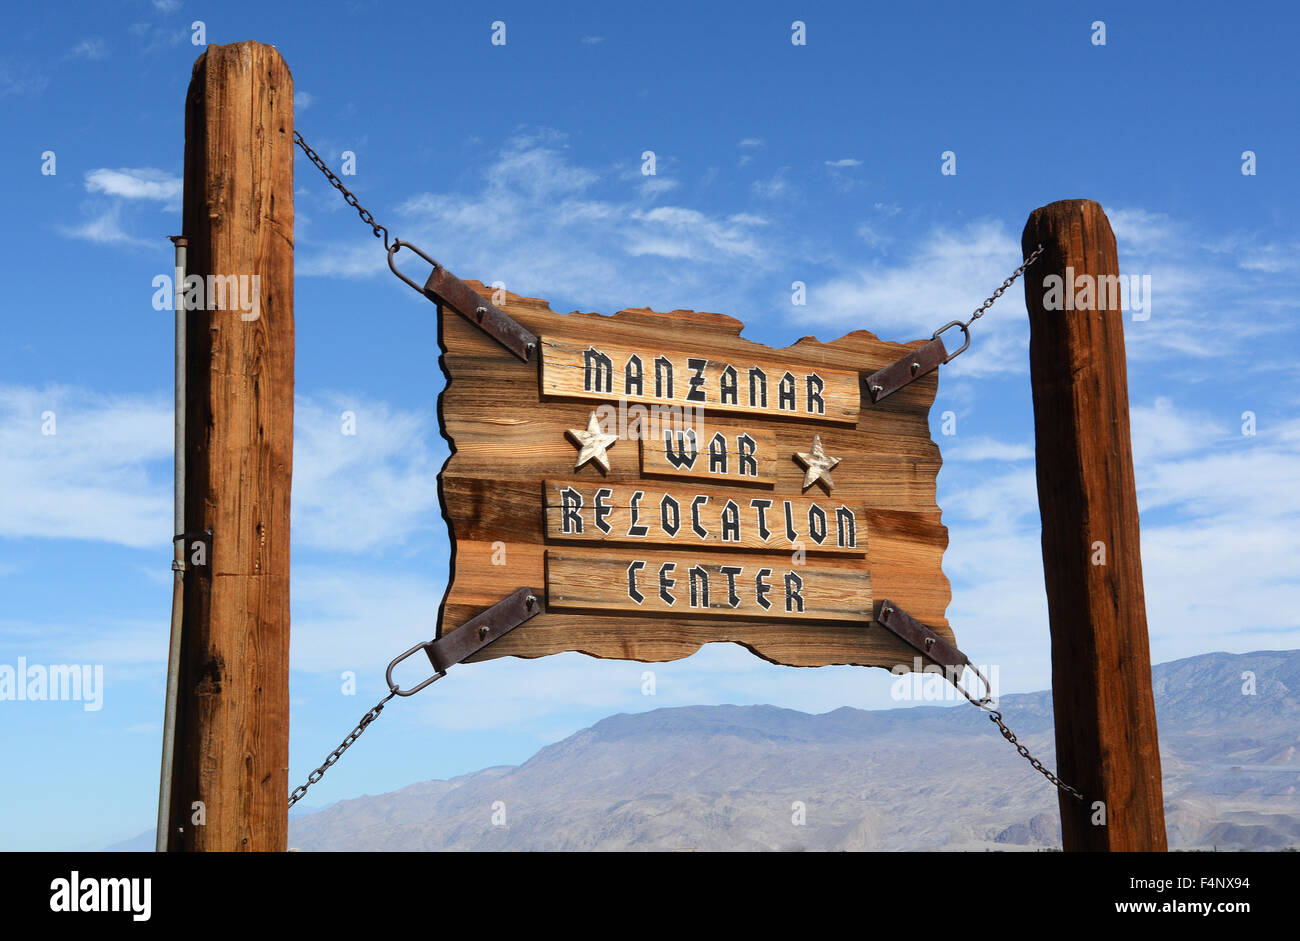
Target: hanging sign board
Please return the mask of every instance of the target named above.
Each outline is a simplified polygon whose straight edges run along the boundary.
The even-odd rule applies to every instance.
[[[452,453],[440,476],[441,499],[453,546],[451,575],[440,614],[440,637],[522,586],[539,592],[543,612],[484,650],[476,659],[580,651],[594,656],[656,661],[688,656],[706,642],[737,642],[772,662],[795,665],[911,663],[912,653],[875,621],[875,601],[889,596],[947,640],[953,639],[944,616],[951,590],[940,566],[948,538],[934,496],[940,458],[927,422],[938,379],[926,375],[874,406],[862,380],[908,350],[860,330],[827,344],[808,337],[782,350],[741,339],[742,322],[719,314],[625,310],[615,315],[557,314],[543,301],[497,292],[493,305],[538,337],[525,363],[467,318],[444,310],[439,320],[446,388],[440,399],[440,419]],[[486,299],[492,290],[468,281]]]

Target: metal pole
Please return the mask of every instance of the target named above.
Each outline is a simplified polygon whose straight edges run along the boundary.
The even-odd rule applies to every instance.
[[[185,539],[173,538],[174,556],[172,565],[174,580],[166,686],[166,692],[158,815],[156,831],[156,852],[167,852],[175,746],[175,739],[182,624],[185,559]],[[187,265],[187,238],[172,236],[175,249],[174,284],[175,343],[174,382],[174,514],[173,537],[179,537],[185,530],[184,508],[185,504],[186,326],[186,315],[184,301],[184,283]]]

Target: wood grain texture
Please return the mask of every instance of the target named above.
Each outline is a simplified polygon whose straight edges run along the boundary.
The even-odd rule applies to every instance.
[[[717,413],[764,414],[810,421],[853,423],[859,414],[860,384],[857,373],[817,366],[803,369],[769,355],[729,359],[726,352],[711,347],[694,332],[676,335],[647,335],[641,343],[624,345],[600,336],[567,337],[553,333],[540,337],[542,391],[546,397],[572,397],[602,401],[616,400],[619,396],[636,403],[701,407]],[[597,384],[583,355],[590,350],[606,355],[613,363],[608,381]],[[626,380],[626,367],[634,355],[639,362],[640,385],[631,389]],[[735,371],[728,383],[735,389],[735,398],[723,395],[723,374],[729,368]],[[656,364],[661,356],[665,363],[662,374]],[[751,384],[751,369],[761,370],[761,380],[756,373]]]
[[[713,423],[702,424],[699,429],[662,426],[638,435],[642,475],[687,478],[702,482],[712,480],[772,487],[776,481],[778,456],[775,436],[762,428],[756,420],[748,425],[724,426]],[[668,458],[670,445],[675,456],[682,457],[683,449],[688,454],[694,451],[696,458],[688,464],[679,467]],[[726,463],[712,461],[710,457],[715,447]],[[648,422],[638,421],[635,427],[644,427]],[[743,436],[749,440],[742,443],[738,440]],[[753,458],[747,462],[742,456]]]
[[[547,604],[550,611],[608,612],[615,611],[665,616],[695,616],[786,619],[793,622],[846,621],[865,631],[873,613],[869,574],[815,564],[794,565],[789,555],[700,552],[624,550],[548,549],[546,555]],[[788,628],[796,634],[800,628],[796,622]],[[577,616],[573,622],[580,627],[583,619]]]
[[[623,442],[609,450],[610,474],[590,466],[573,472],[574,449],[564,430],[584,426],[596,400],[544,397],[538,362],[524,364],[467,321],[447,311],[440,316],[441,364],[449,382],[439,400],[442,425],[453,451],[439,478],[440,494],[453,541],[453,572],[440,614],[439,632],[451,631],[519,586],[544,587],[547,541],[541,491],[543,481],[577,480],[626,487],[641,482],[648,492],[666,482],[642,480],[638,449]],[[935,501],[935,481],[942,461],[927,425],[938,377],[929,375],[876,406],[862,408],[854,425],[718,413],[727,425],[752,424],[775,436],[778,458],[775,488],[727,487],[745,495],[799,496],[804,472],[790,456],[809,449],[819,433],[828,453],[845,458],[835,472],[834,503],[864,508],[859,525],[869,536],[866,557],[822,556],[816,564],[869,575],[875,597],[890,597],[950,639],[945,613],[951,590],[940,566],[948,537]],[[547,610],[476,657],[536,657],[573,649],[595,656],[650,661],[687,657],[706,642],[738,642],[772,662],[803,666],[839,663],[890,667],[912,661],[912,652],[876,624],[789,625],[761,619],[724,621],[688,617],[574,616]],[[809,336],[784,349],[773,349],[741,338],[742,322],[722,314],[631,309],[609,316],[587,313],[557,314],[542,300],[508,294],[503,309],[533,332],[585,349],[594,338],[612,347],[653,351],[669,335],[675,349],[704,350],[713,362],[771,362],[828,373],[870,374],[909,349],[860,330],[827,344]],[[716,417],[706,408],[705,423]]]
[[[1030,358],[1036,434],[1038,492],[1042,521],[1042,547],[1051,625],[1055,730],[1060,777],[1088,795],[1082,804],[1063,794],[1060,798],[1065,850],[1165,851],[1167,845],[1140,550],[1139,522],[1131,447],[1123,320],[1117,293],[1105,309],[1045,310],[1046,278],[1067,270],[1096,279],[1120,274],[1115,239],[1102,207],[1090,200],[1067,200],[1034,210],[1024,229],[1022,243],[1026,256],[1041,242],[1045,253],[1026,271],[1024,287],[1031,325]],[[1106,826],[1092,825],[1093,800],[1106,803]],[[1105,564],[1096,564],[1098,543],[1105,548]]]
[[[798,549],[814,554],[825,552],[865,555],[868,547],[863,506],[846,507],[839,501],[700,487],[656,486],[649,480],[635,486],[571,480],[545,483],[546,536],[553,543],[597,542],[605,544],[671,546],[687,549],[759,550],[782,553],[787,558]]]
[[[190,274],[259,276],[260,314],[252,321],[231,310],[192,310],[187,317],[186,531],[213,530],[213,552],[206,567],[190,566],[185,575],[183,635],[170,841],[172,850],[284,850],[287,835],[288,693],[290,533],[294,374],[293,263],[293,83],[285,62],[273,47],[249,42],[209,46],[195,63],[186,103],[184,222]],[[206,825],[191,825],[193,801],[206,805]]]

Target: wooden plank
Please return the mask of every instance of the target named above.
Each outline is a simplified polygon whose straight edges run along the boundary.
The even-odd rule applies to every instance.
[[[642,473],[647,476],[663,476],[773,486],[777,475],[777,448],[775,433],[758,427],[726,426],[701,422],[676,426],[666,423],[643,430],[652,424],[644,420],[637,424]]]
[[[666,615],[687,614],[698,617],[772,618],[788,621],[846,621],[859,624],[865,630],[872,617],[871,576],[866,572],[793,564],[788,555],[737,554],[729,558],[701,551],[653,552],[623,550],[619,552],[574,549],[546,551],[547,604],[551,610],[600,611]]]
[[[851,508],[835,500],[769,494],[750,491],[654,486],[648,481],[641,485],[609,485],[591,481],[547,481],[545,485],[546,535],[552,541],[637,545],[667,545],[688,548],[755,549],[791,553],[797,550],[865,555],[868,549],[864,507]]]
[[[206,566],[190,565],[185,573],[183,632],[169,844],[174,851],[284,851],[287,836],[290,519],[294,389],[294,319],[293,82],[284,60],[273,46],[244,42],[208,46],[195,63],[186,104],[184,219],[190,275],[259,279],[257,316],[231,309],[190,311],[187,319],[186,532],[213,531],[212,554]],[[191,822],[195,800],[203,802],[207,822],[197,827]]]
[[[543,496],[544,481],[580,480],[588,483],[663,489],[677,485],[667,477],[649,481],[642,473],[638,446],[624,437],[608,450],[608,474],[589,464],[575,472],[576,449],[564,432],[585,426],[591,411],[617,405],[588,399],[551,398],[543,393],[537,362],[526,366],[470,323],[449,313],[440,318],[441,364],[448,380],[438,402],[452,453],[439,478],[443,508],[453,540],[455,565],[439,615],[439,632],[452,631],[520,585],[545,586],[546,550],[567,551],[570,544],[548,538]],[[875,596],[892,598],[950,642],[954,640],[945,615],[951,592],[941,566],[948,535],[935,500],[935,481],[942,462],[929,430],[929,411],[937,385],[937,372],[909,384],[878,405],[862,408],[853,425],[763,417],[754,421],[776,438],[776,481],[769,487],[710,484],[707,490],[800,497],[804,472],[791,455],[810,450],[816,433],[827,453],[844,459],[835,469],[833,494],[809,489],[807,497],[863,509],[868,554],[819,553],[814,564],[869,576]],[[790,624],[778,619],[596,612],[578,616],[567,610],[545,611],[474,658],[535,657],[575,650],[595,656],[658,662],[688,656],[705,643],[734,642],[773,662],[801,666],[852,664],[890,667],[912,663],[913,653],[880,626],[825,621]],[[808,336],[785,348],[773,348],[742,338],[740,320],[713,312],[628,310],[609,316],[587,313],[558,314],[543,300],[506,293],[500,307],[532,332],[587,345],[594,336],[625,350],[652,348],[666,335],[680,348],[700,346],[715,360],[735,363],[775,361],[797,368],[866,376],[924,343],[889,343],[862,329],[827,343]],[[730,424],[749,422],[719,413]],[[487,295],[492,290],[469,281]]]
[[[769,357],[726,359],[703,343],[693,349],[673,348],[655,339],[636,347],[618,345],[601,336],[570,338],[550,334],[541,338],[542,389],[549,396],[645,403],[743,413],[751,417],[778,417],[823,422],[854,422],[858,418],[861,391],[859,373],[818,367],[804,368]]]
[[[1025,274],[1025,294],[1031,325],[1030,360],[1036,434],[1037,480],[1042,523],[1042,549],[1052,637],[1053,695],[1059,776],[1086,794],[1084,802],[1060,795],[1064,849],[1082,851],[1164,851],[1167,847],[1140,549],[1139,520],[1131,445],[1123,320],[1118,291],[1102,309],[1047,309],[1045,278],[1072,270],[1074,277],[1117,278],[1120,272],[1114,235],[1101,205],[1089,200],[1067,200],[1034,210],[1024,229],[1022,243],[1026,256],[1042,243],[1045,252]],[[1098,800],[1103,804],[1104,822],[1098,823]]]

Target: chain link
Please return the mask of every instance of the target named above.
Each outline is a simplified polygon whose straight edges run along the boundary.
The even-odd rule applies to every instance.
[[[987,311],[994,303],[1043,252],[1043,247],[1040,243],[1029,257],[1005,279],[1001,286],[980,305],[973,313],[969,320],[964,325],[967,329]]]
[[[1021,756],[1027,760],[1035,770],[1042,774],[1047,780],[1057,788],[1079,801],[1085,800],[1083,794],[1075,788],[1063,782],[1037,759],[1031,755],[1026,747],[1018,742],[1016,735],[1006,726],[999,711],[989,709],[989,717],[998,727],[1003,737],[1015,747]]]
[[[388,702],[397,694],[391,690],[388,695],[364,715],[358,724],[321,765],[308,776],[307,782],[294,790],[288,798],[289,809],[304,796],[310,786],[320,781],[324,774],[359,737],[365,730],[381,713]]]
[[[1055,787],[1079,801],[1085,800],[1083,794],[1077,789],[1063,782],[1030,753],[1003,721],[1002,714],[988,705],[994,700],[987,695],[977,700],[957,682],[956,687],[972,704],[989,713],[989,717],[997,726],[1003,737],[1015,747],[1020,755],[1024,758]],[[958,321],[951,325],[960,325],[966,332],[1038,258],[1045,251],[1041,242],[1035,249],[972,314],[964,324]],[[986,695],[990,690],[988,682],[979,671],[974,670],[984,683]]]
[[[1015,747],[1021,756],[1025,759],[1054,786],[1079,801],[1085,800],[1083,794],[1075,788],[1063,782],[1030,753],[1003,721],[1002,714],[989,705],[994,702],[990,694],[992,688],[980,670],[972,664],[967,664],[983,683],[985,695],[977,700],[957,679],[961,678],[954,675],[951,681],[960,693],[979,709],[989,713],[989,717],[998,727],[1003,737]]]
[[[383,239],[385,250],[390,249],[389,233],[386,227],[377,223],[371,213],[359,204],[358,200],[352,192],[348,190],[323,160],[306,142],[299,132],[294,130],[294,141],[300,147],[311,162],[325,175],[327,179],[344,197],[346,202],[357,210],[362,221],[371,226],[375,237]]]

